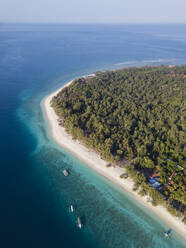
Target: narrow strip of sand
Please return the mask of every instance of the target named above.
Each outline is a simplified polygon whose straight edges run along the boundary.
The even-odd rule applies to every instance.
[[[49,125],[52,137],[58,145],[59,144],[62,148],[67,149],[77,157],[99,173],[110,180],[120,185],[123,189],[127,191],[139,202],[148,209],[152,211],[160,218],[164,221],[175,231],[183,237],[186,238],[186,231],[185,226],[181,220],[173,216],[162,206],[158,206],[154,207],[149,203],[147,201],[147,197],[142,197],[132,190],[133,186],[133,181],[129,178],[125,179],[121,179],[120,176],[124,171],[124,169],[110,167],[106,167],[107,162],[101,159],[98,154],[90,150],[78,141],[72,139],[71,135],[68,134],[63,127],[59,126],[58,121],[58,117],[55,112],[53,108],[50,106],[50,102],[53,97],[54,96],[65,87],[70,85],[73,82],[71,81],[59,89],[48,96],[43,100],[43,107],[45,115]]]

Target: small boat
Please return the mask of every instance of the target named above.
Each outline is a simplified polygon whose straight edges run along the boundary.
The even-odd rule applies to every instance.
[[[70,211],[73,212],[74,212],[74,208],[73,205],[70,205]]]
[[[67,170],[63,170],[64,177],[65,176],[69,176],[69,174]]]
[[[81,219],[78,217],[77,219],[78,227],[81,229],[83,225],[82,226]]]
[[[169,238],[171,234],[172,230],[173,229],[169,229],[168,231],[164,233],[165,235],[165,237]]]

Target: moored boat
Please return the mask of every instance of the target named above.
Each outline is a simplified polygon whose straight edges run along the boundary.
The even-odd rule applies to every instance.
[[[165,235],[165,237],[169,238],[171,234],[172,230],[173,229],[169,229],[168,231],[164,233]]]
[[[70,205],[70,211],[73,212],[74,212],[74,208],[73,205]]]
[[[69,176],[69,174],[67,170],[63,170],[64,177],[65,176]]]
[[[81,219],[78,217],[77,219],[78,227],[81,229],[83,225],[82,226]]]

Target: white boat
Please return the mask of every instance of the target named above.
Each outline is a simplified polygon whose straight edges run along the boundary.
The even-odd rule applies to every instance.
[[[74,212],[74,208],[73,205],[70,205],[70,211],[73,212]]]
[[[81,219],[78,217],[77,219],[78,227],[81,229],[83,225],[82,226]]]
[[[69,174],[67,170],[63,170],[64,177],[65,176],[69,176]]]

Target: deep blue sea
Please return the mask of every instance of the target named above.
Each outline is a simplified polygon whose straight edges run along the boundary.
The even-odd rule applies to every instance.
[[[170,239],[166,240],[163,234],[169,227],[156,216],[140,205],[119,187],[96,173],[68,152],[58,147],[52,139],[42,111],[42,99],[51,92],[72,79],[95,71],[142,65],[167,64],[186,64],[186,25],[61,25],[21,24],[0,24],[0,248],[69,248],[73,247],[90,248],[181,248],[186,247],[182,238],[174,231]],[[76,219],[78,215],[82,218],[84,225],[82,231],[77,228]],[[61,172],[68,166],[71,176],[66,179]],[[74,214],[70,214],[69,207],[70,203],[77,207]]]

